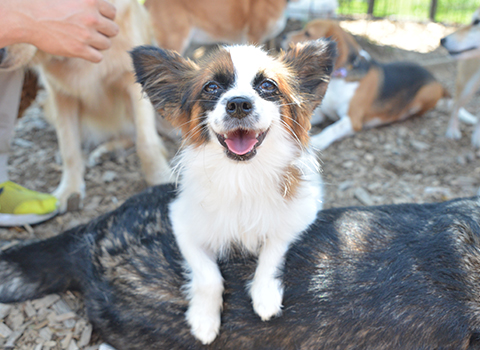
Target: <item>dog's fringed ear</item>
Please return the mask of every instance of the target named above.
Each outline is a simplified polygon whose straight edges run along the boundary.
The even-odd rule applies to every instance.
[[[315,104],[319,104],[323,98],[327,88],[334,65],[337,53],[336,50],[336,42],[325,39],[319,39],[317,40],[304,42],[291,45],[287,51],[281,53],[279,59],[283,61],[293,72],[296,75],[298,87],[305,100],[309,101]]]
[[[174,51],[166,50],[152,46],[139,46],[130,51],[135,71],[137,82],[141,84],[144,91],[148,96],[154,107],[162,116],[172,121],[178,118],[182,111],[182,106],[183,96],[186,92],[193,73],[197,71],[198,67],[194,62],[184,58],[179,54]]]

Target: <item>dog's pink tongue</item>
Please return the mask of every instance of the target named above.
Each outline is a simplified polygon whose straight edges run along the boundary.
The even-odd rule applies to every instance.
[[[234,153],[239,155],[243,155],[251,151],[257,142],[256,136],[254,131],[236,130],[236,131],[228,133],[225,141],[227,145],[229,150]]]

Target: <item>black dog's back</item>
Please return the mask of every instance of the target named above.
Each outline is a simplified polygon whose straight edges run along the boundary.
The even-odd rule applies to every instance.
[[[394,115],[403,110],[405,106],[412,102],[422,88],[436,81],[435,77],[426,69],[415,63],[411,62],[394,62],[386,64],[380,64],[383,75],[383,80],[379,92],[379,96],[375,103],[381,106],[389,106],[390,113]]]
[[[413,204],[364,208],[329,209],[319,213],[317,221],[289,251],[286,261],[284,275],[285,291],[283,315],[264,323],[254,313],[245,287],[255,270],[255,258],[234,250],[228,260],[219,262],[225,281],[224,309],[220,335],[208,348],[215,349],[474,349],[478,347],[480,292],[478,269],[480,265],[480,205],[478,199],[465,199],[445,203],[418,205]],[[175,194],[172,186],[155,187],[132,198],[117,210],[85,225],[48,240],[10,249],[0,255],[0,303],[32,298],[73,287],[79,288],[84,294],[89,317],[104,339],[118,349],[193,349],[202,347],[192,336],[184,319],[184,314],[188,304],[182,293],[183,277],[183,262],[172,234],[168,217],[168,204]],[[14,288],[5,288],[10,282],[3,271],[9,271],[15,280]],[[23,286],[28,286],[29,293],[19,292]]]
[[[400,91],[404,91],[409,94],[409,98],[405,101],[412,100],[422,86],[437,80],[428,70],[413,62],[391,62],[393,63],[381,64],[383,71],[383,84],[379,98],[386,100],[396,96]]]

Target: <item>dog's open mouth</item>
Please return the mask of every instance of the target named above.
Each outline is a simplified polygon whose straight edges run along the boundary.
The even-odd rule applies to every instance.
[[[257,147],[261,145],[268,131],[268,130],[261,132],[249,129],[244,129],[240,128],[224,134],[223,135],[217,134],[217,137],[221,145],[225,147],[227,156],[232,159],[242,161],[251,159],[255,156]]]

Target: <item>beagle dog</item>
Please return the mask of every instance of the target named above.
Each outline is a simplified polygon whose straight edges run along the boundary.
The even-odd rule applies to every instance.
[[[316,110],[312,119],[312,124],[319,123],[327,117],[336,121],[311,138],[312,145],[321,151],[334,142],[367,128],[371,128],[403,120],[415,115],[421,115],[436,105],[438,100],[444,97],[449,97],[448,93],[429,71],[412,62],[396,62],[385,64],[375,61],[368,53],[364,51],[351,35],[342,29],[338,23],[332,20],[315,20],[308,23],[303,30],[291,33],[285,37],[282,46],[287,48],[289,44],[325,37],[330,37],[337,42],[338,53],[333,74],[324,99],[320,107]]]

